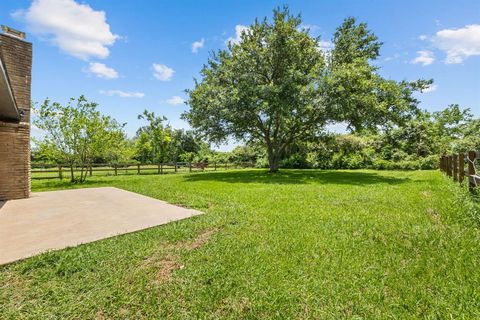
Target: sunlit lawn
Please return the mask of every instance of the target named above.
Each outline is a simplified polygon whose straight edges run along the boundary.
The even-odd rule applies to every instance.
[[[210,173],[105,177],[92,177],[83,187],[114,186],[204,211],[204,215],[139,232],[109,239],[71,249],[46,254],[0,268],[0,318],[64,319],[121,318],[332,318],[480,318],[480,236],[477,226],[461,219],[466,214],[462,203],[456,202],[445,179],[436,171],[412,172],[284,170],[273,176],[260,169]],[[65,181],[34,181],[33,191],[55,190],[73,187]]]

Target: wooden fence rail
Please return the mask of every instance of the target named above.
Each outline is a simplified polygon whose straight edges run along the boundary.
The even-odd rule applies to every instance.
[[[253,163],[246,162],[228,163],[211,163],[175,162],[170,163],[146,164],[130,163],[132,164],[93,164],[86,167],[82,167],[66,165],[31,163],[31,179],[61,179],[69,177],[73,169],[74,174],[78,174],[82,171],[87,172],[89,176],[98,175],[109,175],[146,174],[192,173],[196,172],[215,171],[232,169],[249,168],[256,167]]]
[[[442,155],[439,160],[439,164],[440,170],[455,181],[460,182],[458,183],[463,184],[466,178],[468,178],[468,184],[470,192],[474,192],[480,184],[480,177],[476,169],[476,163],[479,158],[480,160],[480,152],[476,151],[469,151],[466,153],[461,153],[450,155]]]

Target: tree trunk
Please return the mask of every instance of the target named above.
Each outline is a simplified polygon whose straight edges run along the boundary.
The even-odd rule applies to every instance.
[[[72,183],[75,182],[74,172],[73,163],[70,163],[70,169],[71,181]]]
[[[82,164],[80,173],[80,177],[79,181],[81,184],[84,180],[83,176],[84,168],[84,164]]]
[[[269,149],[267,153],[268,153],[269,167],[269,171],[270,173],[274,173],[278,172],[279,160],[279,154]]]

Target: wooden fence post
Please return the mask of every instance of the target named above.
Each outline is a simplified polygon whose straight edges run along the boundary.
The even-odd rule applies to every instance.
[[[228,168],[227,166],[228,166],[226,162],[225,165],[225,170],[229,169]]]
[[[455,154],[453,156],[453,179],[454,181],[458,181],[458,156],[459,155]]]
[[[458,179],[460,183],[463,183],[465,175],[464,162],[465,162],[464,155],[463,153],[459,153],[458,158],[458,162],[459,174]]]
[[[160,166],[160,174],[163,174],[163,163],[161,163]]]
[[[475,189],[476,184],[475,183],[475,178],[471,177],[474,175],[475,175],[475,164],[476,152],[474,151],[469,151],[468,154],[468,168],[469,184],[469,188],[470,192],[473,192]]]
[[[189,172],[193,171],[192,170],[192,165],[190,161],[189,163]]]
[[[447,169],[446,162],[446,156],[444,155],[443,154],[441,159],[442,163],[442,169],[443,173],[446,173],[446,167]]]
[[[117,176],[117,164],[114,164],[114,175]]]
[[[175,162],[174,165],[175,173],[177,173],[177,162]]]
[[[447,174],[450,178],[452,175],[452,158],[451,156],[447,156]]]
[[[59,179],[62,180],[63,178],[62,166],[61,165],[57,168],[59,168]]]
[[[140,174],[140,164],[137,164],[137,174]]]
[[[445,174],[448,175],[448,156],[445,156],[444,161],[445,170]]]
[[[93,174],[92,164],[91,166],[90,164],[89,171],[89,175],[92,176]]]

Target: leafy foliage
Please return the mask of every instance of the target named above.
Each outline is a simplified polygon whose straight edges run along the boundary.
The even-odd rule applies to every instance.
[[[354,18],[347,19],[337,30],[333,39],[335,47],[331,53],[325,55],[319,48],[319,38],[310,37],[308,30],[300,28],[302,18],[290,14],[287,8],[274,10],[272,23],[267,20],[257,21],[244,31],[238,44],[230,44],[227,50],[221,50],[212,56],[201,72],[202,78],[189,93],[191,110],[183,115],[198,132],[211,141],[220,142],[231,136],[248,142],[261,143],[265,148],[271,172],[275,172],[289,148],[299,140],[311,142],[328,122],[345,121],[352,130],[372,129],[387,122],[399,123],[412,115],[416,110],[418,101],[411,96],[413,92],[426,87],[432,81],[398,82],[383,79],[370,62],[378,57],[381,44],[364,23],[357,24]]]
[[[210,140],[216,142],[225,141],[229,136],[248,141],[262,141],[267,151],[271,171],[276,171],[281,154],[294,140],[304,137],[324,123],[324,108],[321,103],[318,88],[321,83],[324,61],[322,53],[318,49],[318,40],[310,37],[307,31],[299,30],[301,18],[292,16],[287,9],[274,11],[273,22],[257,21],[246,31],[242,33],[240,44],[230,44],[228,49],[213,55],[201,72],[203,77],[202,82],[197,82],[195,88],[189,91],[191,111],[183,115],[187,120]]]
[[[154,163],[182,161],[194,161],[198,153],[203,149],[210,150],[208,146],[198,140],[191,131],[187,131],[179,129],[173,129],[170,125],[165,123],[168,119],[163,116],[156,116],[154,112],[150,112],[145,109],[144,113],[138,116],[139,119],[143,119],[147,121],[147,125],[143,126],[139,128],[133,142],[135,149],[134,157],[141,163]]]
[[[163,124],[168,119],[165,117],[158,117],[152,112],[145,110],[142,114],[138,116],[138,119],[145,119],[148,123],[148,125],[142,127],[137,130],[137,138],[135,141],[135,145],[137,153],[136,156],[142,163],[146,163],[150,162],[155,163],[164,162],[166,158],[166,152],[171,140],[170,129]]]
[[[38,142],[38,147],[43,155],[60,163],[66,163],[70,165],[71,171],[71,181],[84,182],[87,176],[87,168],[99,157],[106,157],[115,154],[125,138],[122,125],[108,116],[101,115],[97,108],[97,103],[88,102],[84,96],[80,96],[77,100],[72,98],[65,107],[57,102],[52,102],[47,99],[37,110],[37,116],[33,123],[47,134],[44,139]],[[74,166],[81,167],[80,177],[76,177],[73,170]]]
[[[444,110],[431,113],[426,111],[418,111],[416,116],[401,125],[389,126],[384,130],[377,132],[366,131],[349,134],[324,134],[318,137],[317,141],[312,143],[299,143],[287,153],[282,165],[286,167],[293,167],[351,169],[367,168],[382,169],[432,169],[437,168],[439,155],[444,153],[463,152],[467,150],[476,150],[480,148],[480,138],[478,134],[480,120],[474,118],[469,109],[462,110],[458,105],[451,105]]]

